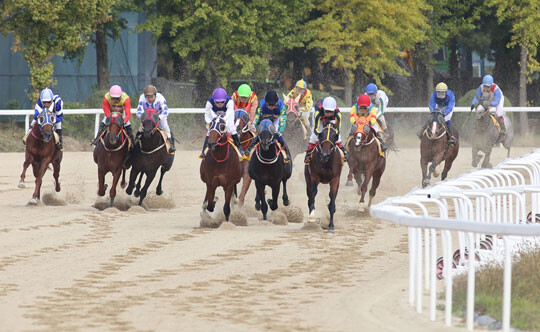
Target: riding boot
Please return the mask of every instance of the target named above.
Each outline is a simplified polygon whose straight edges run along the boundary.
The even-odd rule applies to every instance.
[[[176,151],[175,144],[174,136],[171,130],[170,137],[168,139],[170,143],[170,147],[169,151],[170,153],[174,153]]]
[[[288,145],[284,144],[286,145],[283,145],[283,148],[286,154],[287,158],[287,160],[285,160],[285,163],[287,163],[291,161],[292,159],[290,151]]]
[[[449,137],[450,135],[448,142],[449,145],[455,145],[456,143],[456,139],[454,135],[453,128],[453,126],[445,124]]]
[[[130,137],[131,141],[131,149],[134,145],[135,141],[135,139],[133,135],[133,131],[131,125],[127,126],[124,126],[124,128],[128,136]]]
[[[501,128],[500,135],[501,133],[501,136],[506,134],[506,128],[504,118],[505,117],[501,116],[496,119],[500,122],[499,123]]]
[[[346,151],[345,147],[342,142],[340,142],[335,145],[339,146],[337,147],[340,148],[344,155],[344,161],[347,161],[349,156],[347,150]]]
[[[56,129],[56,131],[59,137],[59,141],[56,145],[56,148],[61,151],[63,151],[63,142],[62,129]]]
[[[381,132],[377,132],[376,135],[380,143],[380,145],[382,152],[386,152],[386,151],[388,148],[385,143]]]
[[[309,145],[306,151],[305,151],[306,153],[304,163],[307,164],[308,164],[311,158],[311,155],[315,148],[316,148],[317,144],[309,143]]]
[[[244,155],[244,150],[243,152],[242,146],[239,139],[238,134],[237,134],[232,135],[232,136],[234,143],[238,149],[240,155]]]
[[[100,122],[100,125],[97,134],[95,138],[91,143],[91,145],[96,145],[100,137],[105,129],[106,125],[104,124],[106,123]]]
[[[205,156],[205,151],[208,145],[208,136],[206,136],[204,142],[201,154],[199,156],[200,159],[204,159],[206,155]]]

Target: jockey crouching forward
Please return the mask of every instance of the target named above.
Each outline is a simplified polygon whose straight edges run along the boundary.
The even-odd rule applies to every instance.
[[[170,151],[171,153],[176,151],[173,135],[168,124],[167,118],[169,113],[166,99],[164,97],[161,93],[158,93],[156,88],[152,85],[148,85],[144,90],[139,99],[137,111],[137,117],[141,119],[144,113],[148,108],[152,108],[158,112],[160,120],[158,127],[166,132],[168,139],[170,143]]]
[[[102,107],[105,117],[101,123],[96,137],[91,144],[95,146],[99,138],[105,129],[106,125],[106,119],[111,116],[111,113],[116,112],[122,113],[124,122],[124,128],[133,143],[134,139],[131,123],[129,121],[131,117],[131,110],[130,97],[123,91],[119,85],[113,85],[110,89],[108,93],[106,93],[103,100]]]
[[[503,110],[504,102],[504,96],[500,87],[494,84],[492,75],[485,75],[483,79],[482,85],[479,86],[476,93],[471,106],[471,111],[479,105],[480,99],[487,99],[489,102],[489,106],[495,108],[495,114],[501,128],[500,134],[497,142],[500,142],[506,133],[506,129],[504,119],[504,114]]]
[[[214,90],[213,94],[208,100],[205,107],[205,121],[208,128],[212,121],[218,116],[222,116],[226,124],[227,129],[227,133],[231,134],[234,143],[238,149],[240,154],[243,154],[243,152],[234,122],[234,103],[232,99],[222,87]],[[198,158],[205,159],[205,150],[208,145],[208,136],[210,132],[208,130],[204,142],[202,152]]]
[[[376,116],[377,120],[381,124],[382,130],[385,134],[388,134],[386,121],[384,116],[384,112],[387,108],[389,100],[387,94],[383,90],[379,90],[375,83],[369,83],[366,87],[365,92],[369,97],[373,106],[377,108]]]
[[[313,100],[311,91],[307,87],[307,83],[302,79],[297,81],[295,87],[288,93],[287,98],[295,99],[300,95],[300,99],[298,100],[299,110],[299,118],[302,122],[307,129],[308,127],[311,132],[310,117],[313,111]]]
[[[56,147],[58,150],[62,150],[63,148],[62,125],[61,127],[63,116],[63,101],[58,95],[54,95],[51,89],[46,88],[41,91],[40,96],[35,105],[35,110],[33,120],[30,125],[30,130],[32,129],[36,122],[39,115],[42,111],[46,109],[54,114],[55,114],[55,122],[54,126],[57,133],[59,137],[59,141]]]
[[[281,145],[286,154],[286,158],[285,162],[289,162],[291,159],[290,151],[282,135],[286,125],[286,109],[285,105],[278,95],[276,91],[271,90],[266,93],[265,98],[261,101],[255,117],[255,126],[258,126],[262,120],[269,119],[277,130],[274,137]],[[252,141],[250,145],[245,151],[245,155],[248,156],[251,150],[258,142],[258,135]]]
[[[319,143],[318,136],[322,129],[329,123],[334,124],[337,132],[339,136],[336,145],[344,152],[345,160],[348,158],[348,154],[343,145],[340,134],[341,118],[341,114],[336,101],[333,97],[328,97],[318,101],[315,106],[315,111],[314,128],[309,140],[309,144],[304,161],[306,164],[310,158],[311,154],[318,144]]]
[[[454,135],[453,128],[451,121],[454,105],[455,107],[455,97],[453,92],[449,90],[446,84],[441,82],[436,85],[435,92],[431,95],[429,106],[430,112],[440,111],[445,115],[444,119],[447,132],[449,136],[448,144],[452,144],[452,145],[456,143],[456,139]],[[417,134],[417,136],[421,139],[424,131],[430,124],[429,118],[428,120]]]
[[[234,110],[241,109],[245,110],[249,116],[249,120],[247,124],[249,129],[254,129],[254,122],[258,105],[258,98],[255,92],[253,92],[248,84],[243,84],[239,86],[238,90],[233,93],[232,97],[234,104]]]
[[[387,146],[385,145],[384,140],[381,134],[381,130],[377,122],[377,109],[375,105],[371,104],[371,99],[367,94],[363,94],[359,96],[356,104],[351,107],[350,117],[351,125],[355,125],[358,118],[366,118],[369,122],[371,126],[375,131],[376,135],[380,142],[381,149],[384,153],[387,149]],[[351,135],[355,134],[353,131],[354,127],[351,127]]]

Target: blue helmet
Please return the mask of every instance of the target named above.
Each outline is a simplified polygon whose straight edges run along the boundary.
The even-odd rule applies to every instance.
[[[486,86],[490,86],[489,87],[493,85],[493,77],[490,75],[485,75],[483,79],[482,84]]]
[[[378,89],[376,85],[377,84],[371,83],[366,86],[365,93],[368,94],[376,93]]]
[[[54,96],[52,90],[48,88],[46,88],[42,90],[40,94],[40,100],[43,102],[47,102],[52,101]]]

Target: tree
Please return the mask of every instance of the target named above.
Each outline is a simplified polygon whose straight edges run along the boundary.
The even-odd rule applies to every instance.
[[[107,10],[113,4],[114,0],[50,0],[46,1],[38,0],[7,0],[3,2],[2,13],[2,21],[0,25],[0,31],[5,35],[10,34],[14,35],[14,44],[12,48],[14,52],[23,52],[26,61],[30,69],[30,91],[27,91],[29,97],[32,101],[36,99],[40,90],[54,84],[52,76],[55,68],[51,62],[53,57],[63,55],[67,52],[74,51],[88,42],[89,34],[97,24],[108,20]]]
[[[506,47],[511,48],[517,46],[520,48],[520,64],[519,87],[519,105],[522,107],[527,106],[527,96],[526,85],[532,74],[540,69],[540,65],[536,58],[536,55],[540,38],[540,3],[536,0],[488,0],[487,5],[496,8],[497,17],[500,24],[505,21],[511,22],[511,30],[512,37],[510,42]],[[527,114],[521,112],[520,119],[521,127],[523,132],[528,132]]]
[[[307,23],[305,29],[311,36],[308,48],[322,50],[321,61],[342,72],[345,85],[345,103],[352,104],[352,87],[357,69],[362,70],[366,75],[374,78],[377,83],[381,86],[381,80],[389,73],[397,73],[406,75],[405,70],[396,63],[396,58],[401,56],[403,49],[411,48],[425,38],[425,32],[427,28],[426,17],[421,13],[429,8],[423,0],[413,0],[405,2],[397,0],[380,1],[376,0],[322,0],[317,3],[317,8],[323,15]]]
[[[248,2],[215,0],[204,1],[192,0],[188,1],[170,0],[147,0],[145,5],[150,7],[148,21],[139,26],[139,31],[147,30],[159,38],[168,39],[174,52],[187,61],[189,68],[198,79],[199,83],[206,84],[204,93],[216,87],[226,87],[231,78],[251,78],[266,79],[269,71],[269,58],[278,50],[303,45],[296,31],[297,23],[311,9],[311,2],[304,0],[253,0]]]

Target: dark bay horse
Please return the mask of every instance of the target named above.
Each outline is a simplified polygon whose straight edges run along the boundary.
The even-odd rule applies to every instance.
[[[235,123],[241,144],[244,151],[248,148],[252,141],[256,137],[256,133],[248,127],[249,117],[248,113],[243,109],[239,109],[235,111]],[[241,208],[244,204],[245,196],[247,193],[252,180],[248,172],[249,159],[244,159],[241,164],[242,164],[243,173],[242,182],[242,188],[239,196],[238,197],[239,205]],[[235,195],[237,194],[237,190],[235,185]]]
[[[160,119],[157,111],[149,107],[144,113],[142,120],[142,125],[143,131],[136,143],[129,159],[129,162],[132,167],[128,186],[126,192],[129,196],[133,191],[137,177],[139,175],[135,190],[135,197],[139,196],[139,205],[141,205],[147,194],[148,189],[158,170],[161,169],[159,181],[156,190],[156,194],[160,196],[163,192],[162,187],[162,181],[165,173],[171,169],[174,159],[174,154],[170,154],[167,149],[167,142],[162,133],[158,128]],[[146,175],[146,180],[144,185],[141,190],[141,183],[143,174]]]
[[[109,192],[110,198],[110,207],[113,207],[116,194],[116,187],[121,175],[122,175],[121,187],[125,187],[125,168],[124,163],[127,158],[129,151],[129,145],[128,136],[123,128],[124,122],[121,112],[111,112],[111,116],[106,118],[106,129],[103,134],[99,139],[93,153],[94,160],[98,167],[98,196],[104,196],[107,186],[105,183],[105,175],[110,171],[113,176],[112,186]]]
[[[459,134],[457,128],[453,128],[456,144],[452,146],[448,144],[449,138],[444,123],[444,114],[438,111],[434,111],[429,114],[431,125],[422,134],[420,147],[421,157],[422,183],[422,187],[426,187],[430,184],[431,174],[437,177],[439,173],[437,168],[444,160],[444,168],[441,176],[441,180],[445,180],[454,160],[458,156],[459,146]],[[427,166],[430,162],[429,173]]]
[[[52,112],[44,110],[39,114],[36,122],[26,139],[25,159],[18,187],[24,189],[25,172],[31,163],[35,181],[35,189],[31,199],[28,204],[36,205],[40,199],[40,191],[42,183],[42,179],[50,163],[53,163],[53,176],[55,180],[55,191],[59,192],[61,189],[59,180],[60,166],[63,156],[63,152],[57,149],[54,137],[54,125],[56,118]]]
[[[283,204],[288,207],[289,201],[286,187],[286,183],[292,174],[292,160],[286,163],[276,140],[276,129],[270,120],[264,119],[259,126],[259,141],[249,163],[249,176],[255,181],[256,189],[256,210],[259,206],[263,214],[263,220],[266,220],[269,204],[272,211],[278,208],[278,199],[281,183],[283,183]],[[265,186],[270,186],[272,190],[272,198],[268,200],[268,205],[265,199]]]
[[[360,117],[353,126],[354,134],[348,141],[347,148],[349,152],[348,162],[350,170],[349,176],[353,173],[358,186],[358,194],[362,194],[359,202],[361,211],[365,210],[364,200],[369,182],[372,180],[371,188],[369,192],[369,199],[367,207],[371,206],[372,199],[375,195],[386,166],[386,157],[381,156],[379,145],[375,136],[375,130],[371,127],[369,122],[366,118]]]
[[[230,203],[233,192],[236,185],[242,178],[243,172],[239,157],[228,138],[225,120],[221,116],[217,116],[210,124],[208,136],[208,152],[205,157],[201,162],[200,171],[201,180],[205,183],[207,188],[203,205],[203,209],[213,213],[215,206],[215,189],[220,186],[223,187],[225,194],[225,202],[223,210],[227,221],[229,220],[230,210]]]
[[[489,101],[485,99],[480,99],[480,103],[476,108],[476,112],[475,130],[473,138],[472,155],[472,166],[476,167],[482,157],[479,153],[480,151],[484,154],[481,168],[491,168],[492,166],[490,162],[489,162],[492,149],[497,143],[502,143],[507,150],[507,157],[509,157],[514,134],[511,121],[505,114],[503,115],[506,129],[506,133],[501,142],[498,142],[499,134],[499,130],[494,121],[498,121],[489,112]]]
[[[342,167],[342,156],[336,144],[339,138],[337,130],[329,123],[321,132],[318,136],[319,142],[315,149],[311,155],[311,159],[305,167],[304,172],[307,187],[308,205],[310,214],[309,219],[314,221],[315,217],[315,200],[318,190],[319,183],[330,184],[330,194],[329,192],[330,202],[328,206],[330,214],[329,230],[334,230],[334,225],[333,218],[335,211],[335,202],[339,188],[339,184]]]
[[[287,120],[285,129],[283,133],[284,139],[288,144],[291,155],[291,159],[294,159],[299,154],[304,152],[310,133],[309,124],[305,125],[301,118],[301,114],[298,103],[300,96],[296,98],[288,98],[283,94],[285,104],[287,107]]]

